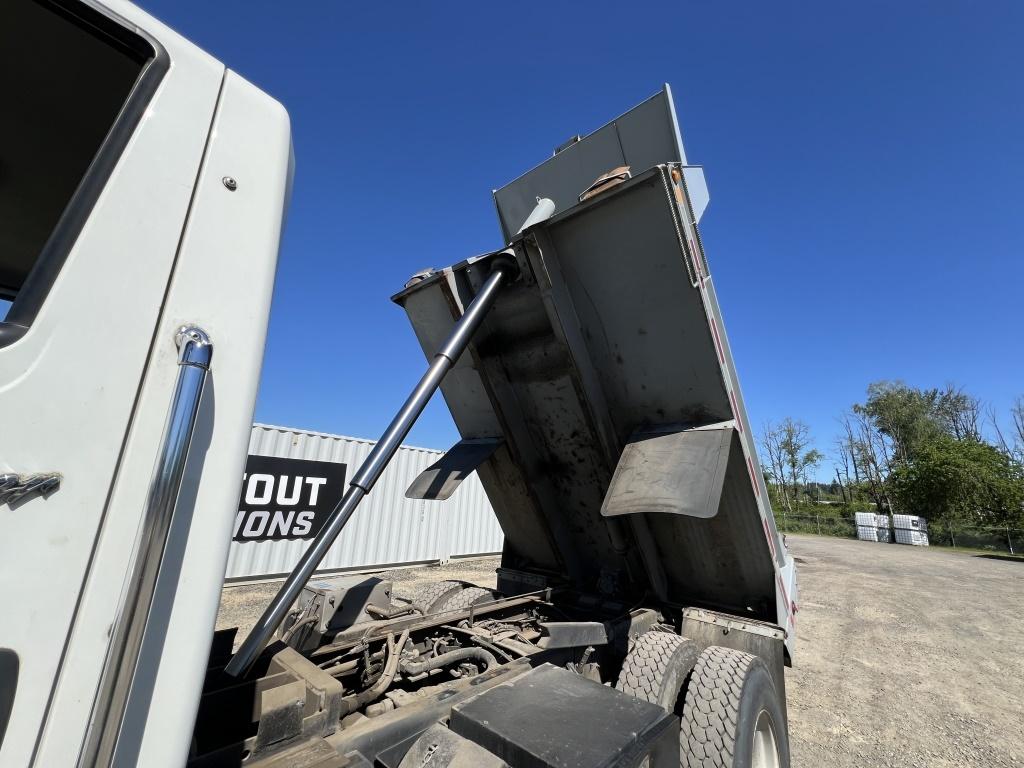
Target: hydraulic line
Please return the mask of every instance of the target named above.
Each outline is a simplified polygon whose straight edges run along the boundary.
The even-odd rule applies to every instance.
[[[352,672],[358,668],[359,660],[352,660],[347,662],[338,662],[331,666],[323,668],[325,672],[335,677]]]
[[[393,681],[398,670],[401,651],[409,637],[409,630],[405,629],[397,641],[393,644],[394,636],[389,633],[386,643],[388,652],[388,657],[383,672],[373,685],[360,693],[342,699],[342,716],[349,714],[374,701],[386,691]]]
[[[482,647],[468,647],[450,651],[420,662],[402,662],[400,666],[403,673],[412,676],[419,675],[441,667],[447,666],[459,661],[474,660],[483,662],[486,670],[498,663],[494,656]]]
[[[504,660],[510,662],[515,659],[510,654],[494,645],[482,637],[476,636],[470,636],[471,640],[490,652],[495,655],[501,656]]]
[[[298,620],[282,634],[281,641],[287,644],[289,641],[300,628],[310,625],[316,622],[319,618],[319,614],[314,614]]]
[[[493,634],[489,637],[485,637],[470,629],[452,625],[443,625],[441,629],[446,629],[463,634],[469,639],[487,650],[493,654],[501,657],[506,661],[513,661],[513,657],[508,653],[492,643],[494,639]]]

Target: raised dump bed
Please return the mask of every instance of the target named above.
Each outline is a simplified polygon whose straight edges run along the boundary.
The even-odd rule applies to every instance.
[[[476,467],[505,535],[501,591],[522,591],[540,584],[570,584],[582,591],[629,597],[649,591],[672,603],[710,607],[792,628],[792,564],[776,534],[710,272],[695,225],[707,199],[702,173],[686,165],[665,91],[495,193],[499,216],[512,248],[417,277],[393,299],[404,307],[428,356],[438,349],[492,270],[495,259],[514,258],[521,278],[504,287],[461,359],[441,387],[463,440],[433,483],[437,490]],[[554,215],[513,235],[532,211],[554,203]],[[611,181],[593,194],[595,179],[607,175]],[[429,487],[413,491],[430,498]]]

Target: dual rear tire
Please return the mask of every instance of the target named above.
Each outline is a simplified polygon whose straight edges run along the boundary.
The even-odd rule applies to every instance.
[[[424,615],[435,612],[437,606],[464,589],[466,586],[465,582],[449,580],[429,583],[416,590],[411,597],[410,603],[415,610]]]
[[[712,646],[699,653],[694,641],[673,634],[655,631],[646,633],[635,640],[624,662],[616,688],[680,715],[680,768],[790,768],[790,755],[782,703],[766,665],[760,658],[734,649]]]
[[[425,585],[415,592],[410,602],[415,609],[424,615],[468,608],[473,605],[494,600],[499,596],[492,590],[478,587],[462,581],[441,581]]]

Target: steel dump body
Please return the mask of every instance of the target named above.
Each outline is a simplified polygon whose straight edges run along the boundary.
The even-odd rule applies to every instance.
[[[581,203],[560,194],[555,215],[514,237],[511,243],[522,277],[504,289],[466,353],[441,386],[463,440],[501,439],[499,447],[477,469],[505,535],[503,569],[543,576],[548,584],[566,584],[585,592],[632,596],[646,591],[671,604],[710,607],[792,629],[791,561],[778,541],[709,270],[701,248],[681,148],[672,157]],[[489,273],[494,255],[472,259],[426,277],[393,298],[404,307],[427,354],[435,351]],[[541,197],[548,169],[542,166],[514,183]],[[517,227],[510,219],[507,190],[495,193],[505,231]],[[576,177],[594,179],[609,167],[577,168]],[[586,156],[589,137],[567,149]],[[651,111],[651,101],[670,98],[664,93],[637,108]],[[558,154],[549,163],[571,163]]]

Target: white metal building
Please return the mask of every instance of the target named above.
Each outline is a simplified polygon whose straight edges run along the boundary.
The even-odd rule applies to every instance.
[[[448,501],[406,500],[405,491],[420,472],[442,457],[443,451],[403,446],[322,562],[320,572],[445,560],[454,557],[501,552],[503,535],[476,474],[467,478]],[[344,463],[349,478],[374,446],[374,441],[260,424],[252,426],[249,455]],[[232,542],[226,574],[228,580],[254,579],[287,573],[295,564],[309,543],[308,538]]]

